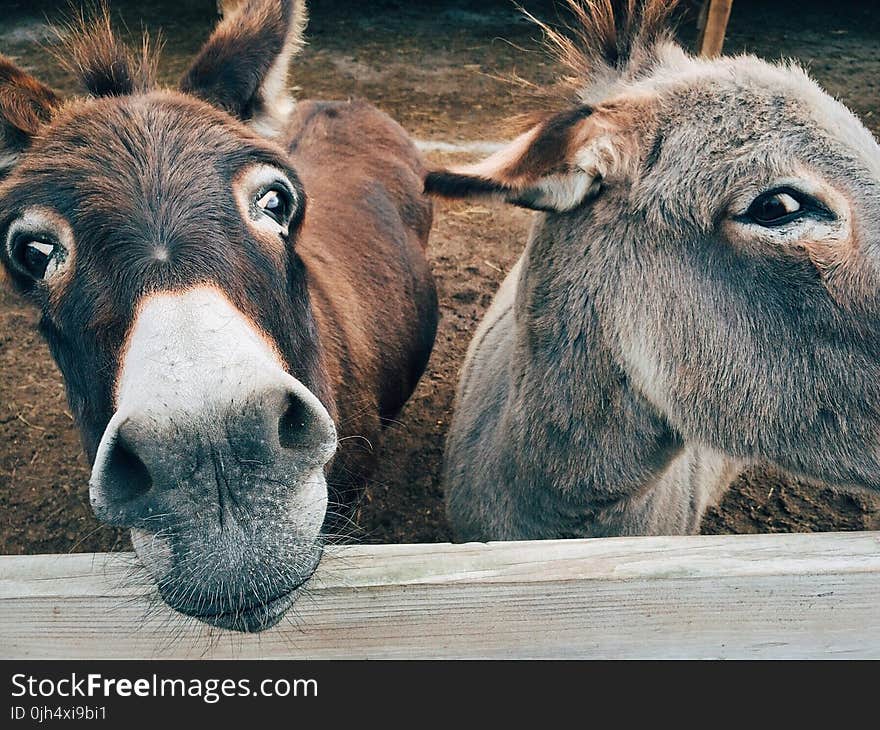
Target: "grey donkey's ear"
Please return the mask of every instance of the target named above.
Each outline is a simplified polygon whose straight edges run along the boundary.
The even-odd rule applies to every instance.
[[[598,108],[581,106],[549,117],[522,134],[501,150],[479,163],[450,169],[430,172],[425,179],[425,192],[447,198],[490,197],[530,209],[561,212],[572,210],[599,192],[603,182],[624,173],[637,153],[632,135],[628,134],[627,123],[630,113],[616,107]]]
[[[0,180],[14,167],[21,152],[29,146],[32,138],[43,124],[49,121],[61,101],[52,90],[19,68],[7,58],[0,55]]]
[[[303,46],[303,32],[307,18],[305,0],[245,0],[223,18],[181,81],[181,90],[199,97],[227,111],[238,118],[249,123],[265,136],[273,136],[282,129],[293,105],[287,86],[288,69],[291,59]]]

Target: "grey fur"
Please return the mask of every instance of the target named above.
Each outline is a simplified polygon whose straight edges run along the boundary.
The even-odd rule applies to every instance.
[[[612,162],[600,171],[601,191],[571,211],[538,213],[523,256],[502,286],[470,346],[460,382],[444,465],[448,516],[458,541],[697,533],[705,509],[717,501],[746,464],[767,460],[793,473],[859,489],[880,489],[880,149],[861,122],[793,65],[773,65],[750,56],[709,61],[693,58],[663,38],[653,48],[633,51],[646,65],[622,68],[615,83],[603,72],[600,86],[583,86],[580,101],[613,107],[630,121],[610,139]],[[834,218],[805,220],[799,229],[765,230],[737,219],[749,202],[782,180],[817,188]]]

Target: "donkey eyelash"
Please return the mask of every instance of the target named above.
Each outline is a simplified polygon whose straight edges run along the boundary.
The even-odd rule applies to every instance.
[[[273,191],[283,192],[292,202],[295,207],[297,200],[296,192],[284,181],[279,179],[259,187],[254,197],[254,202],[258,201],[261,198],[267,193]]]

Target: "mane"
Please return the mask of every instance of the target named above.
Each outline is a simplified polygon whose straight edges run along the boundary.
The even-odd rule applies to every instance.
[[[117,96],[146,91],[154,87],[161,43],[152,41],[145,31],[139,48],[133,49],[118,39],[114,33],[109,11],[104,2],[76,12],[65,22],[55,28],[59,43],[53,52],[60,64],[76,78],[85,91],[95,96]]]
[[[596,92],[627,76],[633,76],[656,61],[656,48],[666,42],[672,42],[674,37],[672,19],[680,0],[565,0],[565,6],[572,20],[559,28],[553,27],[524,10],[527,17],[541,29],[545,37],[545,47],[562,70],[558,85],[570,94],[584,101],[596,97]]]

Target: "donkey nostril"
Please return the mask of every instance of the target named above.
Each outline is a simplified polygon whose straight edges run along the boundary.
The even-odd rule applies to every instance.
[[[314,436],[314,416],[312,412],[304,402],[295,396],[291,395],[287,399],[287,407],[278,423],[278,434],[281,447],[287,449],[301,448],[308,445]]]
[[[125,502],[141,496],[150,490],[152,483],[152,479],[146,466],[133,450],[127,445],[122,437],[118,436],[115,442],[109,459],[105,468],[105,477],[109,485],[113,485],[114,501]]]

